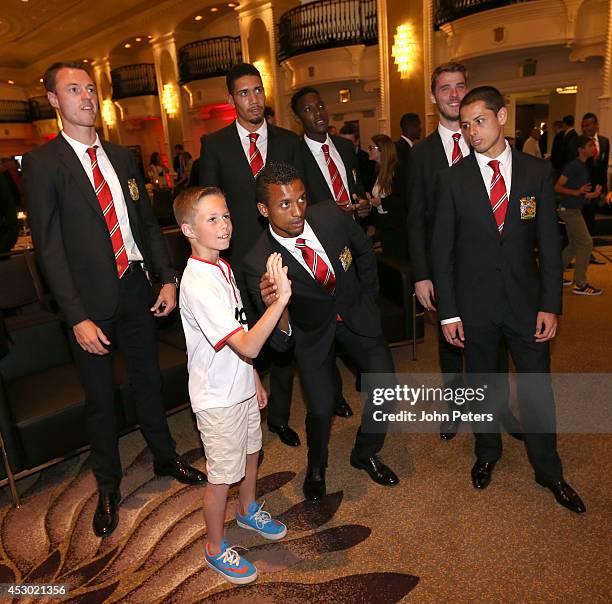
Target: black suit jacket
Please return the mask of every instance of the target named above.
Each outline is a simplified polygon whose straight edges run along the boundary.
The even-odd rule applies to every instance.
[[[409,159],[410,154],[412,149],[406,140],[401,136],[400,139],[395,142],[396,151],[398,159],[400,163],[405,165]]]
[[[334,199],[333,191],[329,188],[316,160],[312,154],[307,144],[302,137],[299,146],[299,158],[300,168],[303,175],[309,205]],[[349,189],[348,193],[352,203],[354,192],[360,197],[365,197],[365,191],[357,171],[357,157],[354,151],[354,146],[350,141],[338,136],[331,136],[331,140],[341,156],[347,175]]]
[[[79,159],[61,133],[56,138],[26,154],[23,159],[23,181],[35,251],[42,270],[66,320],[71,326],[85,319],[102,320],[110,318],[117,308],[119,287],[115,259],[106,223],[93,187]],[[166,245],[151,207],[142,176],[129,149],[104,141],[100,141],[114,168],[122,188],[128,213],[131,232],[144,260],[147,270],[160,278],[162,282],[171,282],[176,276],[168,257]],[[137,187],[139,200],[133,200],[128,184],[132,178]]]
[[[578,156],[577,140],[578,136],[577,131],[573,128],[566,132],[563,141],[563,150],[564,162],[563,166],[567,165],[567,164]]]
[[[565,164],[564,153],[564,144],[565,132],[560,130],[554,137],[551,150],[550,160],[555,171],[560,174]]]
[[[597,184],[602,187],[602,193],[607,193],[607,180],[608,180],[607,176],[609,159],[610,147],[609,138],[600,135],[598,136],[599,150],[597,158],[591,157],[587,159],[586,164],[590,177],[590,181],[594,188]]]
[[[374,337],[382,335],[379,312],[376,302],[378,291],[378,281],[376,259],[369,240],[358,224],[336,207],[335,203],[327,201],[308,208],[306,218],[326,252],[336,277],[335,293],[329,294],[286,249],[275,240],[267,228],[247,255],[244,269],[250,296],[260,315],[264,311],[259,290],[259,281],[265,270],[266,260],[272,252],[280,252],[292,283],[292,296],[288,307],[295,345],[295,354],[299,361],[310,362],[327,354],[333,345],[337,314],[341,316],[346,326],[353,332],[363,336]],[[348,257],[347,249],[352,257],[350,263],[341,261],[341,256]]]
[[[439,175],[438,203],[432,248],[439,320],[459,316],[465,324],[480,325],[502,320],[511,321],[517,330],[527,336],[533,335],[537,312],[542,311],[560,314],[562,305],[562,273],[560,243],[550,165],[546,161],[512,150],[512,177],[509,205],[501,238],[492,211],[488,192],[484,184],[475,155],[471,155]],[[521,219],[521,198],[536,197],[536,217],[529,220]]]
[[[440,171],[448,167],[448,162],[440,136],[437,129],[411,150],[407,167],[408,175],[408,189],[407,232],[409,256],[415,282],[433,278],[430,254],[431,237],[436,206],[436,188],[437,176]]]
[[[233,233],[229,256],[234,261],[241,259],[254,243],[267,225],[256,208],[255,181],[239,137],[235,121],[229,125],[202,138],[199,168],[199,186],[215,186],[221,188],[225,194],[233,225]],[[298,138],[296,134],[288,130],[268,124],[268,136],[266,161],[282,161],[293,165],[297,164],[297,152]]]

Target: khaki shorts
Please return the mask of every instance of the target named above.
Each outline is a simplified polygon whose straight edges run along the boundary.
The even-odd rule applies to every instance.
[[[208,482],[212,484],[232,484],[240,481],[245,475],[246,455],[258,452],[262,447],[261,417],[256,395],[234,406],[207,409],[196,413],[197,424],[203,445],[207,462]]]

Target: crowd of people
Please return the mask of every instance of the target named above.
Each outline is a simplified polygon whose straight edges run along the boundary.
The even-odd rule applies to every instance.
[[[359,130],[349,123],[332,135],[325,102],[318,90],[307,86],[294,93],[290,107],[303,132],[301,136],[273,124],[260,74],[253,64],[235,64],[226,76],[229,102],[236,110],[235,122],[202,138],[197,164],[177,145],[173,166],[185,188],[174,199],[175,218],[193,250],[179,284],[147,197],[144,180],[128,150],[99,139],[95,126],[98,101],[92,78],[81,63],[64,62],[51,65],[43,78],[50,102],[63,119],[59,137],[23,156],[23,181],[35,249],[49,286],[69,327],[87,400],[88,428],[99,499],[92,523],[95,534],[104,538],[117,527],[122,475],[113,402],[112,350],[116,345],[126,357],[140,425],[155,458],[154,471],[192,485],[207,484],[203,501],[208,533],[204,555],[207,564],[231,583],[251,583],[258,570],[223,538],[228,487],[240,482],[237,524],[275,541],[289,530],[255,500],[257,461],[262,445],[260,410],[268,405],[267,426],[286,446],[301,446],[300,437],[289,425],[295,369],[305,392],[307,457],[303,493],[308,502],[319,502],[325,495],[332,416],[351,417],[335,357],[341,350],[363,374],[379,375],[377,388],[396,385],[394,361],[383,334],[378,306],[377,251],[409,261],[419,302],[427,311],[437,311],[440,366],[447,387],[454,389],[473,383],[477,375],[496,376],[482,409],[493,419],[473,422],[475,462],[470,472],[474,489],[486,489],[501,454],[501,430],[523,441],[537,482],[551,491],[558,503],[577,514],[587,511],[583,501],[566,481],[556,446],[549,343],[554,338],[561,307],[564,268],[575,255],[574,293],[598,293],[586,280],[584,261],[589,254],[580,205],[606,195],[605,182],[593,183],[594,167],[607,162],[607,140],[597,134],[595,116],[585,115],[582,135],[563,134],[568,161],[561,166],[513,149],[503,134],[508,115],[502,94],[490,85],[469,90],[466,69],[459,63],[440,64],[432,73],[430,97],[438,113],[438,127],[422,141],[419,115],[407,112],[401,119],[402,136],[396,143],[383,133],[370,138],[367,154],[360,149]],[[165,420],[155,341],[155,318],[169,315],[178,303],[187,345],[190,398],[206,455],[206,475],[179,458]],[[386,423],[372,429],[373,398],[368,392],[348,463],[385,488],[398,486],[399,477],[379,456],[385,441]],[[509,355],[519,372],[543,375],[537,391],[519,385],[520,420],[508,408]],[[270,396],[264,390],[256,368],[263,347],[270,351]],[[451,412],[439,428],[443,441],[455,437],[460,421]],[[167,172],[153,156],[147,170],[150,179],[163,180]],[[566,224],[569,242],[562,255],[557,212]],[[162,285],[155,296],[148,278],[154,274]],[[558,208],[553,187],[553,167],[561,202]],[[578,155],[570,159],[570,142]]]

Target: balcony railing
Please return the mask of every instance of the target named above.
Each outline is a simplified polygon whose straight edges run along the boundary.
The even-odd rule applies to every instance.
[[[33,121],[49,119],[56,119],[56,111],[50,104],[46,96],[37,96],[39,97],[34,97],[29,100],[29,104],[30,120]]]
[[[181,85],[196,80],[225,76],[233,65],[242,61],[242,55],[240,37],[223,36],[195,41],[180,48],[178,55],[178,64],[180,81]]]
[[[282,15],[279,22],[279,43],[278,60],[282,61],[296,55],[317,50],[359,44],[372,45],[378,43],[377,28],[376,0],[321,0],[294,8]]]
[[[112,100],[118,100],[129,97],[145,96],[158,94],[157,83],[154,65],[144,63],[140,64],[127,65],[113,69],[111,72],[112,86],[113,91]]]
[[[443,25],[453,21],[479,12],[510,5],[530,1],[531,0],[436,0],[436,4],[434,22],[435,29],[439,29]]]
[[[27,101],[15,100],[0,100],[0,123],[26,123],[30,122],[29,107]]]

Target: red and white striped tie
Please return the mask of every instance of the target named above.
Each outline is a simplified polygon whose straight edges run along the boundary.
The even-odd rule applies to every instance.
[[[499,166],[500,162],[497,160],[492,160],[487,163],[493,169],[493,174],[490,186],[490,201],[492,209],[498,228],[499,234],[501,235],[504,225],[508,204],[508,197],[504,179],[500,171]]]
[[[461,133],[454,133],[452,136],[454,143],[452,152],[451,165],[455,164],[463,158],[463,154],[459,145],[459,141],[461,137]]]
[[[249,156],[249,162],[253,176],[253,177],[257,177],[257,176],[264,166],[264,162],[260,152],[257,146],[256,142],[259,136],[259,133],[252,133],[248,135],[250,141]]]
[[[95,193],[97,197],[108,228],[114,253],[119,279],[124,275],[129,265],[128,257],[125,248],[110,188],[103,176],[97,161],[97,146],[87,148],[87,153],[90,157],[93,173]]]
[[[300,250],[305,261],[318,283],[330,294],[334,294],[336,280],[334,274],[323,258],[318,254],[313,249],[306,245],[306,241],[303,237],[296,240],[296,248]]]
[[[338,169],[330,154],[329,147],[327,144],[323,144],[322,147],[323,154],[328,167],[333,189],[334,198],[337,204],[341,206],[344,206],[350,203],[349,196],[344,185]]]

